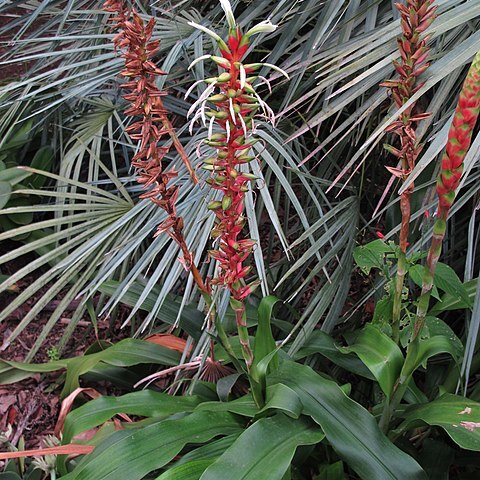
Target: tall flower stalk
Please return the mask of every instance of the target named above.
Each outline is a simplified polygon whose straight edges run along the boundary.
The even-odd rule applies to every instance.
[[[463,164],[465,156],[470,146],[472,134],[480,112],[480,52],[478,52],[473,61],[463,85],[455,112],[453,122],[450,128],[446,150],[442,158],[441,169],[437,181],[436,189],[439,199],[439,204],[433,231],[432,242],[428,254],[423,276],[423,283],[421,295],[418,303],[413,335],[413,341],[417,338],[424,325],[430,298],[436,266],[441,253],[442,245],[446,230],[446,223],[449,211],[453,203],[463,170]]]
[[[138,175],[137,180],[147,191],[140,198],[148,198],[166,212],[167,217],[157,228],[155,236],[167,232],[179,246],[183,255],[182,262],[185,268],[191,272],[200,291],[208,294],[209,291],[193,261],[193,255],[186,243],[183,231],[184,227],[183,218],[177,214],[176,203],[179,191],[178,185],[168,185],[178,174],[173,167],[169,172],[163,169],[162,161],[173,146],[181,157],[194,182],[198,181],[185,151],[168,117],[161,98],[167,94],[156,86],[156,77],[167,74],[155,66],[152,57],[158,52],[159,40],[151,40],[155,22],[153,18],[146,24],[132,7],[129,11],[124,0],[107,0],[104,4],[104,10],[116,14],[110,19],[116,32],[112,42],[125,60],[125,67],[121,74],[129,80],[121,86],[129,92],[123,97],[132,104],[124,113],[128,116],[133,117],[137,120],[126,129],[132,139],[139,142],[137,152],[132,160],[132,165],[137,168]],[[162,145],[158,143],[165,135],[170,139]]]
[[[434,0],[407,0],[405,5],[398,3],[394,4],[401,14],[402,37],[398,39],[398,46],[401,56],[400,61],[393,62],[400,79],[387,81],[380,84],[389,88],[396,106],[400,108],[407,103],[422,85],[417,78],[430,66],[426,62],[430,50],[427,44],[428,36],[422,37],[422,33],[429,27],[435,18],[436,6],[432,6]],[[400,142],[400,149],[387,144],[385,148],[400,160],[400,168],[387,167],[390,172],[404,181],[412,170],[423,147],[416,138],[416,123],[430,115],[419,111],[414,101],[388,129],[398,135]],[[410,219],[410,198],[414,188],[413,182],[401,195],[400,199],[401,221],[397,270],[393,300],[392,319],[392,336],[395,341],[399,341],[402,295],[407,267],[406,253],[408,242]]]
[[[463,85],[455,112],[453,122],[449,132],[446,150],[442,158],[441,169],[437,181],[436,189],[439,199],[439,204],[435,222],[432,241],[424,270],[422,291],[418,303],[411,341],[408,345],[406,357],[399,380],[395,386],[391,401],[385,403],[381,424],[384,429],[388,428],[391,414],[400,403],[406,391],[415,367],[421,340],[420,333],[425,323],[436,266],[441,253],[442,244],[446,229],[446,223],[449,211],[455,198],[455,191],[459,185],[463,169],[463,162],[471,142],[472,133],[480,112],[480,53],[479,51],[473,61]]]
[[[230,294],[230,304],[235,313],[237,327],[243,356],[249,371],[253,362],[253,353],[250,345],[246,320],[245,299],[260,282],[247,283],[246,279],[253,268],[246,263],[256,244],[255,240],[247,237],[245,233],[245,196],[256,177],[246,172],[244,166],[257,159],[252,153],[252,146],[259,141],[255,136],[255,116],[260,115],[273,123],[274,115],[271,109],[261,98],[251,84],[259,78],[253,73],[265,65],[287,74],[276,67],[265,63],[244,64],[243,60],[250,45],[252,35],[263,32],[272,32],[277,28],[268,21],[259,24],[243,34],[234,17],[231,6],[227,0],[221,0],[221,5],[226,15],[229,32],[226,42],[214,32],[201,25],[191,22],[190,24],[213,37],[219,46],[221,56],[206,55],[196,60],[191,66],[198,61],[209,59],[216,63],[222,71],[218,76],[204,80],[207,86],[204,92],[194,104],[188,114],[192,114],[197,109],[192,120],[192,125],[199,118],[208,129],[208,136],[204,143],[215,150],[215,154],[203,161],[202,168],[212,173],[207,182],[211,188],[219,192],[221,198],[210,202],[208,208],[213,211],[216,217],[216,224],[211,233],[218,246],[216,250],[210,250],[209,255],[217,261],[219,266],[217,274],[210,283],[229,289]],[[193,90],[195,83],[187,94]]]

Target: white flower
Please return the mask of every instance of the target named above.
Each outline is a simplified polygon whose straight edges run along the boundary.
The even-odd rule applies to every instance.
[[[232,8],[230,3],[229,0],[220,0],[220,3],[223,10],[224,10],[228,25],[232,29],[236,28],[236,23]]]
[[[231,98],[229,100],[229,108],[230,114],[232,118],[233,123],[236,125],[236,119],[235,112],[233,106],[233,102]]]
[[[269,33],[273,32],[277,29],[277,25],[272,24],[270,20],[268,20],[259,23],[246,32],[245,37],[249,37],[255,34],[262,33]]]
[[[277,66],[269,63],[263,63],[263,66],[268,67],[280,73],[288,79],[290,79],[289,75],[284,70]]]
[[[200,62],[204,60],[212,58],[211,57],[211,55],[203,55],[197,58],[189,65],[188,70],[189,70],[195,65]]]
[[[208,140],[211,140],[213,133],[213,129],[215,118],[213,115],[210,119],[208,131]]]
[[[222,41],[221,37],[211,30],[204,26],[196,23],[192,21],[191,20],[188,24],[193,27],[206,33],[216,40],[217,42],[221,42]]]
[[[244,67],[243,64],[240,64],[240,87],[242,90],[245,86],[246,80],[246,72]]]

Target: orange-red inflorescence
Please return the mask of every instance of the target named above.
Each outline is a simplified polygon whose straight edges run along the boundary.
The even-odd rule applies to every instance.
[[[418,82],[418,77],[430,66],[426,62],[430,50],[427,44],[428,37],[422,37],[422,33],[428,28],[435,18],[436,6],[432,6],[434,0],[407,0],[405,5],[399,3],[395,4],[401,16],[402,37],[398,39],[398,46],[401,56],[401,60],[393,62],[400,79],[383,82],[382,85],[389,88],[396,106],[400,108],[409,101],[423,84]],[[384,147],[401,161],[401,170],[389,168],[392,173],[404,180],[414,167],[423,145],[419,144],[416,137],[415,123],[429,116],[429,114],[416,111],[416,102],[413,102],[401,115],[399,120],[391,124],[387,130],[395,132],[399,136],[400,142],[400,148],[396,148],[390,145]],[[410,195],[414,188],[413,183],[402,195],[400,202],[402,213],[402,228],[400,234],[400,248],[404,253],[407,247],[410,216]]]
[[[162,99],[167,94],[156,86],[156,77],[166,74],[157,67],[151,59],[158,51],[159,41],[151,39],[156,20],[152,18],[145,24],[133,8],[128,11],[123,0],[107,0],[104,5],[104,10],[116,14],[110,19],[117,31],[113,39],[114,47],[121,52],[126,64],[121,74],[129,80],[121,86],[129,92],[123,97],[132,104],[124,113],[128,116],[139,118],[126,129],[131,138],[139,142],[138,150],[131,164],[137,168],[137,181],[149,190],[140,198],[148,198],[167,212],[167,218],[158,226],[155,236],[165,231],[178,243],[182,250],[184,263],[187,269],[191,267],[193,258],[185,243],[183,235],[183,220],[177,213],[175,206],[179,191],[177,185],[168,185],[171,179],[177,176],[175,169],[164,171],[162,161],[173,145],[190,171],[191,167],[184,151],[167,116]],[[165,135],[171,138],[162,145],[158,144]]]

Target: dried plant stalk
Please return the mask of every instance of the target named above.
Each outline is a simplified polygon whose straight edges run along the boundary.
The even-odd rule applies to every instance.
[[[430,66],[426,61],[430,50],[427,44],[428,36],[422,38],[422,33],[429,27],[435,18],[436,6],[432,6],[434,0],[407,0],[405,5],[398,3],[394,4],[401,14],[402,37],[398,39],[398,46],[401,56],[400,61],[393,61],[399,80],[391,80],[380,84],[389,88],[396,106],[400,108],[409,101],[423,84],[418,82],[418,77]],[[416,122],[429,117],[428,113],[419,112],[416,102],[413,102],[401,115],[400,119],[389,126],[388,130],[397,134],[400,140],[400,149],[387,144],[385,148],[400,160],[400,169],[388,167],[388,170],[404,182],[412,170],[423,147],[416,139]],[[399,335],[401,315],[402,294],[407,267],[406,253],[408,242],[410,219],[410,198],[414,188],[413,182],[400,196],[401,223],[397,269],[393,301],[392,318],[392,336],[395,341],[399,342]]]

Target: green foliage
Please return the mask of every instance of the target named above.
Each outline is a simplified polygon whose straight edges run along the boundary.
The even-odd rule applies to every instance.
[[[417,124],[416,136],[426,147],[400,190],[415,183],[405,285],[401,296],[400,342],[392,339],[392,289],[398,253],[394,240],[399,228],[397,185],[387,192],[388,176],[382,166],[391,164],[381,148],[387,127],[399,117],[380,82],[393,77],[392,59],[399,56],[396,39],[401,32],[397,12],[390,1],[362,2],[235,2],[237,18],[246,28],[268,17],[280,25],[276,31],[255,38],[250,54],[254,60],[275,63],[290,74],[291,82],[269,75],[272,91],[255,83],[278,116],[275,129],[262,124],[255,152],[263,165],[252,162],[245,170],[258,177],[258,195],[247,192],[245,203],[251,237],[260,241],[253,258],[261,286],[248,308],[247,323],[254,348],[254,363],[250,379],[258,388],[255,396],[237,393],[246,384],[237,336],[230,337],[231,348],[227,355],[214,330],[202,331],[205,309],[197,291],[178,262],[179,250],[166,236],[152,240],[152,232],[164,218],[162,212],[141,198],[129,164],[136,147],[127,133],[118,75],[122,64],[113,51],[99,2],[15,2],[21,10],[0,32],[17,32],[2,61],[28,62],[29,74],[0,86],[0,241],[22,241],[0,256],[0,265],[34,254],[34,259],[8,277],[1,276],[0,292],[12,294],[0,314],[3,322],[32,296],[37,301],[5,340],[13,342],[61,291],[62,299],[36,340],[26,362],[34,356],[74,298],[81,300],[48,365],[0,362],[0,383],[12,383],[35,373],[66,369],[64,396],[89,379],[107,379],[127,389],[159,365],[180,367],[173,387],[184,397],[148,391],[95,400],[73,410],[66,419],[63,442],[75,441],[75,435],[106,423],[91,441],[97,450],[81,459],[57,461],[67,478],[191,479],[231,478],[305,479],[314,474],[319,479],[447,478],[447,471],[477,475],[480,468],[466,458],[465,450],[478,451],[478,403],[452,393],[479,373],[480,356],[475,347],[478,333],[477,308],[476,201],[480,186],[477,164],[480,139],[478,132],[466,157],[462,184],[444,244],[447,264],[439,264],[434,276],[434,294],[423,329],[416,340],[413,325],[425,253],[433,229],[423,212],[437,207],[428,194],[436,171],[434,161],[447,142],[449,124],[467,65],[480,46],[480,7],[476,2],[442,1],[430,32],[431,66],[421,77],[416,99],[431,115]],[[218,0],[187,0],[167,6],[137,3],[142,12],[158,17],[154,35],[162,40],[154,62],[169,74],[158,81],[170,91],[164,102],[179,127],[179,138],[197,167],[196,149],[202,136],[195,126],[191,137],[184,127],[190,104],[182,98],[194,79],[219,75],[216,67],[199,62],[188,72],[190,62],[211,50],[210,39],[187,24],[190,20],[216,30],[222,13]],[[110,315],[112,325],[120,302],[132,307],[126,322],[139,337],[151,329],[189,337],[184,354],[140,340],[127,340],[75,359],[62,359],[62,348],[87,309],[92,319]],[[192,186],[177,154],[169,153],[164,168],[178,166],[180,191],[177,208],[186,223],[186,239],[204,276],[213,275],[218,265],[204,262],[213,220],[204,207],[216,198],[202,187],[205,171],[198,186]],[[189,378],[180,369],[182,362],[206,362],[211,340],[215,343],[216,360],[238,369],[215,385],[201,381],[202,367]],[[221,324],[229,335],[234,329],[233,315],[223,297],[215,300]],[[143,417],[115,432],[110,420],[117,412]],[[353,260],[369,280],[351,280]],[[386,238],[367,243],[377,222]],[[36,278],[21,290],[12,288],[31,276]],[[472,398],[478,398],[478,387],[464,390]],[[198,85],[191,93],[198,98],[204,90]],[[10,14],[11,4],[3,4],[0,12]],[[212,152],[203,144],[201,156]]]

